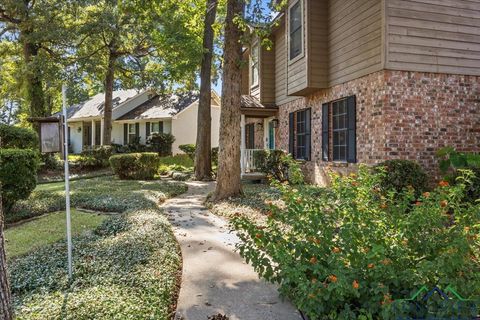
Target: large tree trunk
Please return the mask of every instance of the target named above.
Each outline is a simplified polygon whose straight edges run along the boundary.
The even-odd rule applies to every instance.
[[[38,54],[39,48],[37,44],[30,43],[28,38],[23,40],[23,47],[25,63],[27,68],[25,77],[25,81],[27,100],[29,104],[30,117],[43,117],[49,115],[45,107],[45,100],[41,74],[40,69],[36,64],[35,59]]]
[[[200,76],[201,80],[200,89],[200,97],[198,109],[197,126],[196,150],[195,159],[195,176],[197,180],[211,180],[211,173],[212,169],[211,160],[211,73],[213,53],[214,30],[212,26],[215,21],[217,5],[217,0],[207,0],[207,8],[205,17],[205,21],[203,43],[203,56]]]
[[[113,90],[114,84],[115,70],[116,56],[110,52],[109,59],[105,79],[105,94],[104,117],[104,126],[103,145],[111,145],[112,118],[113,100]]]
[[[4,320],[8,320],[13,319],[13,312],[11,306],[11,298],[8,280],[6,264],[5,243],[4,235],[3,231],[4,223],[4,217],[2,207],[1,184],[0,185],[0,319]]]
[[[243,14],[244,4],[244,0],[228,0],[227,5],[227,14],[225,24],[225,41],[224,54],[223,77],[222,100],[220,123],[220,136],[219,163],[216,189],[214,199],[219,200],[242,194],[240,160],[241,129],[240,125],[241,81],[241,73],[242,45],[240,41],[241,31],[238,25],[234,22],[234,18]]]

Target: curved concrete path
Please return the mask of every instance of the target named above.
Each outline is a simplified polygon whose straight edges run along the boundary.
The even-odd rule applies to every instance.
[[[214,188],[214,183],[196,182],[188,182],[189,188],[188,192],[179,197],[166,201],[163,207],[174,227],[176,236],[181,246],[183,261],[183,269],[182,280],[175,319],[190,320],[207,320],[209,316],[220,314],[225,315],[231,320],[297,320],[301,318],[296,310],[290,303],[282,301],[279,297],[276,287],[259,279],[253,268],[245,263],[238,253],[234,252],[235,245],[239,240],[235,235],[229,232],[228,223],[223,219],[210,213],[203,205],[206,197]]]

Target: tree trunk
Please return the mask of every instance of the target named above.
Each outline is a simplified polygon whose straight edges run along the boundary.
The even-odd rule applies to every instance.
[[[212,26],[215,21],[217,6],[217,0],[207,0],[207,7],[204,24],[203,50],[204,50],[201,68],[200,78],[201,82],[200,87],[200,96],[198,109],[197,126],[196,150],[195,159],[195,176],[198,181],[211,180],[212,176],[211,151],[211,73],[213,53],[214,30]]]
[[[112,118],[113,100],[113,91],[115,72],[115,67],[116,57],[113,53],[109,53],[109,58],[105,80],[105,93],[104,116],[104,126],[103,145],[111,145]]]
[[[1,184],[0,185],[0,319],[4,320],[8,320],[13,319],[13,312],[11,306],[11,298],[8,280],[6,262],[5,245],[3,229],[4,225],[4,217],[2,207]]]
[[[35,58],[38,54],[39,48],[37,44],[33,44],[28,41],[24,39],[23,42],[25,64],[27,69],[25,77],[25,81],[27,100],[29,104],[29,111],[31,117],[41,117],[48,116],[47,111],[45,107],[45,100],[43,87],[42,82],[42,77],[40,72],[40,68],[36,65]]]
[[[220,136],[219,163],[217,180],[217,184],[214,197],[215,201],[242,194],[240,160],[241,129],[240,125],[241,83],[241,73],[242,45],[240,41],[241,31],[238,25],[234,21],[235,17],[242,16],[244,7],[244,0],[228,0],[227,5],[227,14],[225,24],[225,41],[224,54],[223,77],[222,99],[220,123]]]

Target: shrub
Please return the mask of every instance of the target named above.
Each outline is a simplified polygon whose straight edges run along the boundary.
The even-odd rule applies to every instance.
[[[214,166],[218,166],[218,161],[219,147],[215,147],[213,148],[212,149],[212,156],[211,154],[212,163]]]
[[[36,132],[30,129],[0,124],[0,145],[4,148],[34,149],[39,149],[38,138]]]
[[[2,202],[7,215],[16,201],[27,198],[36,186],[36,176],[38,164],[38,153],[32,150],[8,149],[0,149],[0,182],[2,186]]]
[[[233,224],[242,241],[239,245],[240,252],[262,277],[279,285],[281,293],[291,299],[294,304],[312,319],[395,319],[393,306],[400,302],[392,302],[399,299],[408,298],[422,286],[446,288],[449,284],[465,297],[480,296],[480,248],[477,243],[480,232],[480,204],[461,204],[461,197],[468,179],[462,176],[457,186],[441,186],[417,199],[412,188],[403,190],[400,194],[383,195],[378,186],[384,177],[384,172],[373,174],[365,167],[361,166],[358,175],[343,177],[332,175],[332,185],[330,190],[313,195],[301,193],[287,185],[277,184],[282,193],[282,202],[276,205],[271,203],[267,221],[262,226],[240,216],[233,219]],[[416,199],[416,205],[410,205]],[[447,318],[444,313],[441,318]]]
[[[41,170],[57,170],[61,168],[62,166],[62,162],[57,154],[45,153],[47,154],[41,154]]]
[[[175,140],[175,138],[172,134],[166,133],[154,133],[147,139],[147,144],[151,147],[152,151],[156,152],[161,156],[168,156],[172,154],[172,145]]]
[[[196,145],[194,144],[182,144],[184,145],[179,145],[179,149],[186,154],[193,160],[195,159],[196,147]]]
[[[445,147],[437,151],[437,157],[439,157],[439,166],[440,170],[445,176],[444,178],[451,183],[456,183],[457,176],[461,175],[460,171],[464,169],[471,170],[475,174],[470,177],[472,183],[465,190],[464,200],[470,202],[480,199],[480,154],[457,152],[453,147]]]
[[[269,178],[282,182],[288,181],[292,184],[301,184],[305,181],[299,164],[288,154],[281,150],[262,150],[254,153],[254,161],[262,172],[266,173]]]
[[[155,175],[158,171],[159,163],[159,158],[158,154],[154,153],[133,153],[131,154],[125,154],[115,155],[111,157],[109,161],[114,172],[120,179],[149,180],[153,179]]]
[[[76,162],[81,168],[90,169],[104,168],[109,166],[109,160],[112,155],[113,151],[113,147],[109,146],[94,146],[96,147],[85,148],[82,152],[79,158]]]
[[[386,174],[382,176],[380,183],[381,188],[386,192],[392,190],[399,192],[406,188],[413,188],[417,197],[428,188],[428,178],[423,168],[416,162],[408,160],[387,160],[376,167],[377,172],[385,170]]]

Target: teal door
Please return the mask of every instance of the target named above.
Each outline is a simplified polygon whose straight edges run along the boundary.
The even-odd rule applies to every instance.
[[[269,148],[270,150],[274,150],[275,148],[275,129],[273,123],[273,121],[270,121],[269,124],[268,128],[269,140]]]

